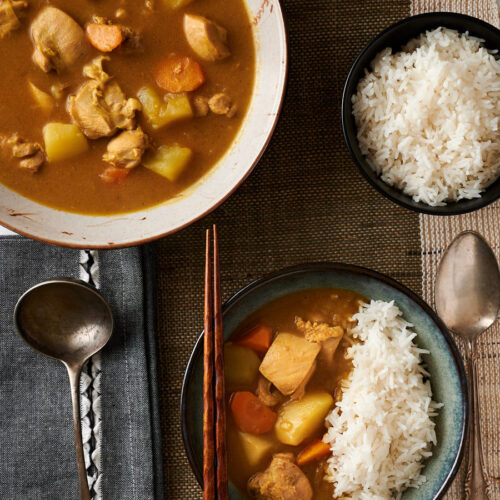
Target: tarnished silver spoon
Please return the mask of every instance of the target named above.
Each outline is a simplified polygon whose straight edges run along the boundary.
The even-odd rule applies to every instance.
[[[487,484],[481,445],[476,358],[476,343],[478,336],[494,323],[498,315],[500,304],[500,274],[498,264],[494,254],[487,242],[477,232],[465,231],[457,236],[447,249],[442,259],[438,270],[435,291],[435,299],[437,312],[448,328],[466,342],[466,356],[469,369],[469,460],[465,485],[466,497],[471,500],[487,499]]]
[[[102,296],[88,285],[77,280],[63,278],[40,283],[23,294],[15,307],[14,320],[18,333],[33,349],[40,353],[60,361],[65,365],[69,374],[76,443],[80,498],[84,500],[91,500],[88,484],[84,459],[81,429],[79,394],[79,380],[82,367],[89,358],[103,348],[111,336],[113,328],[113,318],[110,308]]]

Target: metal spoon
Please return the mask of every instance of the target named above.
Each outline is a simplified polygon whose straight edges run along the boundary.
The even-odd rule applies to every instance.
[[[63,278],[40,283],[27,291],[20,297],[14,311],[14,322],[20,336],[34,349],[40,353],[60,361],[66,366],[69,374],[76,444],[80,496],[81,500],[91,500],[84,459],[81,430],[79,395],[79,380],[82,367],[89,358],[103,348],[111,336],[113,328],[113,318],[110,308],[101,295],[88,285],[77,280]]]
[[[469,460],[465,485],[466,497],[472,500],[487,499],[487,489],[481,443],[476,360],[476,341],[479,335],[494,323],[498,314],[500,303],[500,273],[494,253],[486,241],[477,232],[465,231],[457,236],[447,249],[442,259],[438,270],[435,291],[435,299],[437,312],[448,328],[466,341],[466,356],[469,368],[469,403],[470,410],[469,445]],[[472,374],[472,384],[470,378]]]

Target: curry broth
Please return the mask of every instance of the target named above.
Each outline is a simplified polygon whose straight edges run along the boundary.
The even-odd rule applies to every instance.
[[[134,211],[163,202],[177,195],[204,175],[228,149],[240,128],[251,98],[255,71],[255,51],[251,24],[244,0],[221,2],[217,0],[197,0],[178,11],[168,10],[157,0],[155,13],[144,14],[144,1],[107,0],[98,2],[53,0],[30,0],[28,15],[22,21],[22,27],[0,41],[0,61],[4,69],[0,83],[0,135],[9,136],[16,132],[25,139],[43,144],[42,128],[48,122],[72,123],[66,108],[66,97],[76,92],[85,79],[82,74],[82,66],[101,53],[92,48],[90,57],[68,72],[58,75],[54,72],[44,74],[32,61],[33,46],[29,34],[29,26],[41,7],[49,4],[60,8],[70,15],[82,26],[95,14],[112,19],[117,8],[124,7],[128,15],[119,22],[141,33],[143,50],[138,52],[117,50],[109,53],[110,61],[105,62],[105,70],[116,79],[128,97],[135,97],[140,87],[151,86],[162,96],[164,92],[156,86],[153,72],[163,58],[172,53],[194,56],[183,35],[182,18],[186,12],[205,16],[218,22],[228,30],[231,57],[214,63],[201,62],[207,81],[200,89],[189,94],[208,96],[225,90],[238,106],[238,113],[232,118],[211,114],[205,117],[195,117],[154,131],[139,112],[138,123],[151,138],[154,146],[177,143],[192,149],[194,154],[186,170],[176,182],[171,182],[141,166],[135,168],[125,180],[117,184],[106,184],[98,177],[108,165],[102,160],[109,138],[88,141],[90,146],[87,152],[71,160],[47,163],[35,174],[19,169],[17,161],[6,154],[0,154],[0,182],[9,188],[42,204],[67,211],[90,214],[107,214]],[[47,116],[37,108],[28,87],[28,80],[47,91],[55,81],[71,84],[51,114]]]
[[[283,332],[300,333],[295,326],[295,317],[298,316],[306,320],[322,322],[344,326],[348,324],[350,316],[358,312],[360,302],[368,302],[363,296],[349,290],[329,288],[322,288],[296,292],[277,299],[260,308],[241,323],[229,340],[236,341],[247,333],[249,329],[258,324],[265,324],[271,327],[274,333]],[[260,463],[253,467],[249,465],[245,459],[238,440],[236,425],[230,410],[228,413],[227,425],[228,441],[228,470],[230,479],[240,491],[247,495],[247,483],[250,477],[266,468],[275,453],[290,452],[296,456],[307,444],[323,436],[326,430],[323,426],[312,436],[299,446],[290,446],[282,444],[277,438],[274,430],[264,435],[270,437],[275,445]],[[342,341],[335,354],[333,371],[326,372],[317,367],[313,376],[307,385],[306,393],[316,390],[327,390],[336,400],[339,396],[340,384],[348,375],[352,367],[351,362],[344,357],[347,346]],[[301,468],[308,478],[314,491],[314,500],[332,500],[333,496],[333,485],[323,480],[326,459],[301,466]],[[257,381],[252,387],[228,387],[226,397],[228,409],[232,392],[239,390],[248,390],[255,392],[257,388]]]

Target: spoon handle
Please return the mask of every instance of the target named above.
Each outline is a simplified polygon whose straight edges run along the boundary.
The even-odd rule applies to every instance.
[[[465,481],[465,495],[468,500],[482,500],[488,498],[488,486],[485,480],[480,429],[480,419],[478,397],[477,369],[475,360],[476,346],[475,341],[470,341],[467,345],[467,358],[469,369],[469,404],[470,408],[469,435],[469,455],[467,473]]]
[[[82,438],[80,412],[79,389],[79,383],[81,368],[81,366],[74,366],[66,365],[70,381],[73,416],[75,435],[77,460],[79,483],[80,500],[91,500],[87,479],[87,475],[84,458]]]

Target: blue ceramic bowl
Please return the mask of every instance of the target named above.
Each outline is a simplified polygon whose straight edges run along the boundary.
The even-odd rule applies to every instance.
[[[389,301],[394,300],[403,313],[406,320],[412,323],[418,335],[416,341],[419,346],[430,351],[431,355],[423,356],[430,374],[434,400],[445,404],[436,420],[438,444],[433,450],[433,456],[426,463],[424,471],[428,481],[418,489],[408,489],[403,496],[404,500],[428,500],[440,498],[449,486],[459,467],[463,452],[467,423],[467,389],[464,368],[457,348],[444,325],[431,308],[410,290],[388,277],[367,269],[343,264],[319,263],[288,268],[255,281],[234,295],[224,306],[224,335],[227,339],[244,319],[266,303],[293,292],[312,288],[331,287],[348,289],[359,293],[370,299]],[[202,485],[202,423],[203,401],[202,391],[203,367],[203,344],[200,336],[189,361],[183,384],[181,402],[182,432],[187,455],[198,482]],[[230,483],[230,499],[242,500],[243,496]]]

